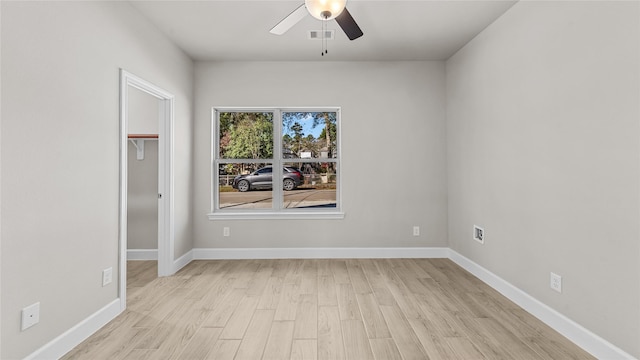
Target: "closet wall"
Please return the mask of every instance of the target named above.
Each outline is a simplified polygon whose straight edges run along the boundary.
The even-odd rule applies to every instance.
[[[144,139],[142,145],[139,140],[132,139],[128,143],[128,222],[127,237],[128,241],[127,250],[156,250],[155,256],[157,259],[158,237],[158,143],[157,139]],[[129,92],[128,134],[158,134],[160,100],[131,86]],[[138,155],[138,149],[134,143],[136,141],[138,146],[143,145],[144,150],[142,159]],[[152,252],[147,252],[145,258],[149,257]],[[130,259],[134,255],[129,251]]]

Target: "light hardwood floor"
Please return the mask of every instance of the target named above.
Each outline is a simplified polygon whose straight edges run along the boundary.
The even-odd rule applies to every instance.
[[[156,262],[138,261],[128,263],[128,295],[126,311],[66,355],[64,359],[313,359],[385,359],[593,359],[588,354],[448,259],[359,259],[355,260],[254,260],[194,261],[172,277],[156,278]]]

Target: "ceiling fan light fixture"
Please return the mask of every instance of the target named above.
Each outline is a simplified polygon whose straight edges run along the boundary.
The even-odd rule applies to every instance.
[[[331,20],[340,15],[346,6],[346,0],[305,0],[305,5],[310,14],[314,17],[320,20]]]

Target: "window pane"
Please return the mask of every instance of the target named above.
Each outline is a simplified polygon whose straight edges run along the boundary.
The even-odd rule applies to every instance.
[[[336,163],[322,163],[318,162],[310,163],[293,163],[289,162],[285,164],[285,169],[296,169],[302,172],[303,180],[299,186],[292,190],[283,192],[283,208],[306,208],[310,209],[315,208],[336,208],[337,180],[337,168]],[[287,176],[285,172],[285,181]]]
[[[273,113],[269,112],[221,112],[219,115],[219,158],[224,159],[273,159]]]
[[[282,112],[282,122],[283,136],[282,140],[283,158],[288,159],[299,158],[304,159],[337,158],[337,112]]]
[[[232,163],[230,164],[221,164],[219,170],[219,200],[218,204],[220,209],[272,209],[272,168],[270,163],[262,163],[258,164],[246,163]]]

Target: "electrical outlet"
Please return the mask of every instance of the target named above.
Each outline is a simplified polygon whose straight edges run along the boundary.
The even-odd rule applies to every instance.
[[[419,236],[420,234],[420,227],[418,226],[414,226],[413,229],[413,236]]]
[[[33,326],[39,322],[39,313],[40,303],[38,302],[22,309],[21,326],[21,332]]]
[[[562,277],[559,275],[552,272],[550,274],[550,288],[560,293],[562,292]]]
[[[228,227],[223,227],[223,236],[225,237],[229,237],[230,235],[230,228]]]
[[[102,285],[103,287],[111,283],[112,281],[112,267],[103,270],[102,277]]]
[[[473,234],[473,239],[477,241],[482,244],[484,244],[485,233],[484,229],[476,225],[474,225]]]

